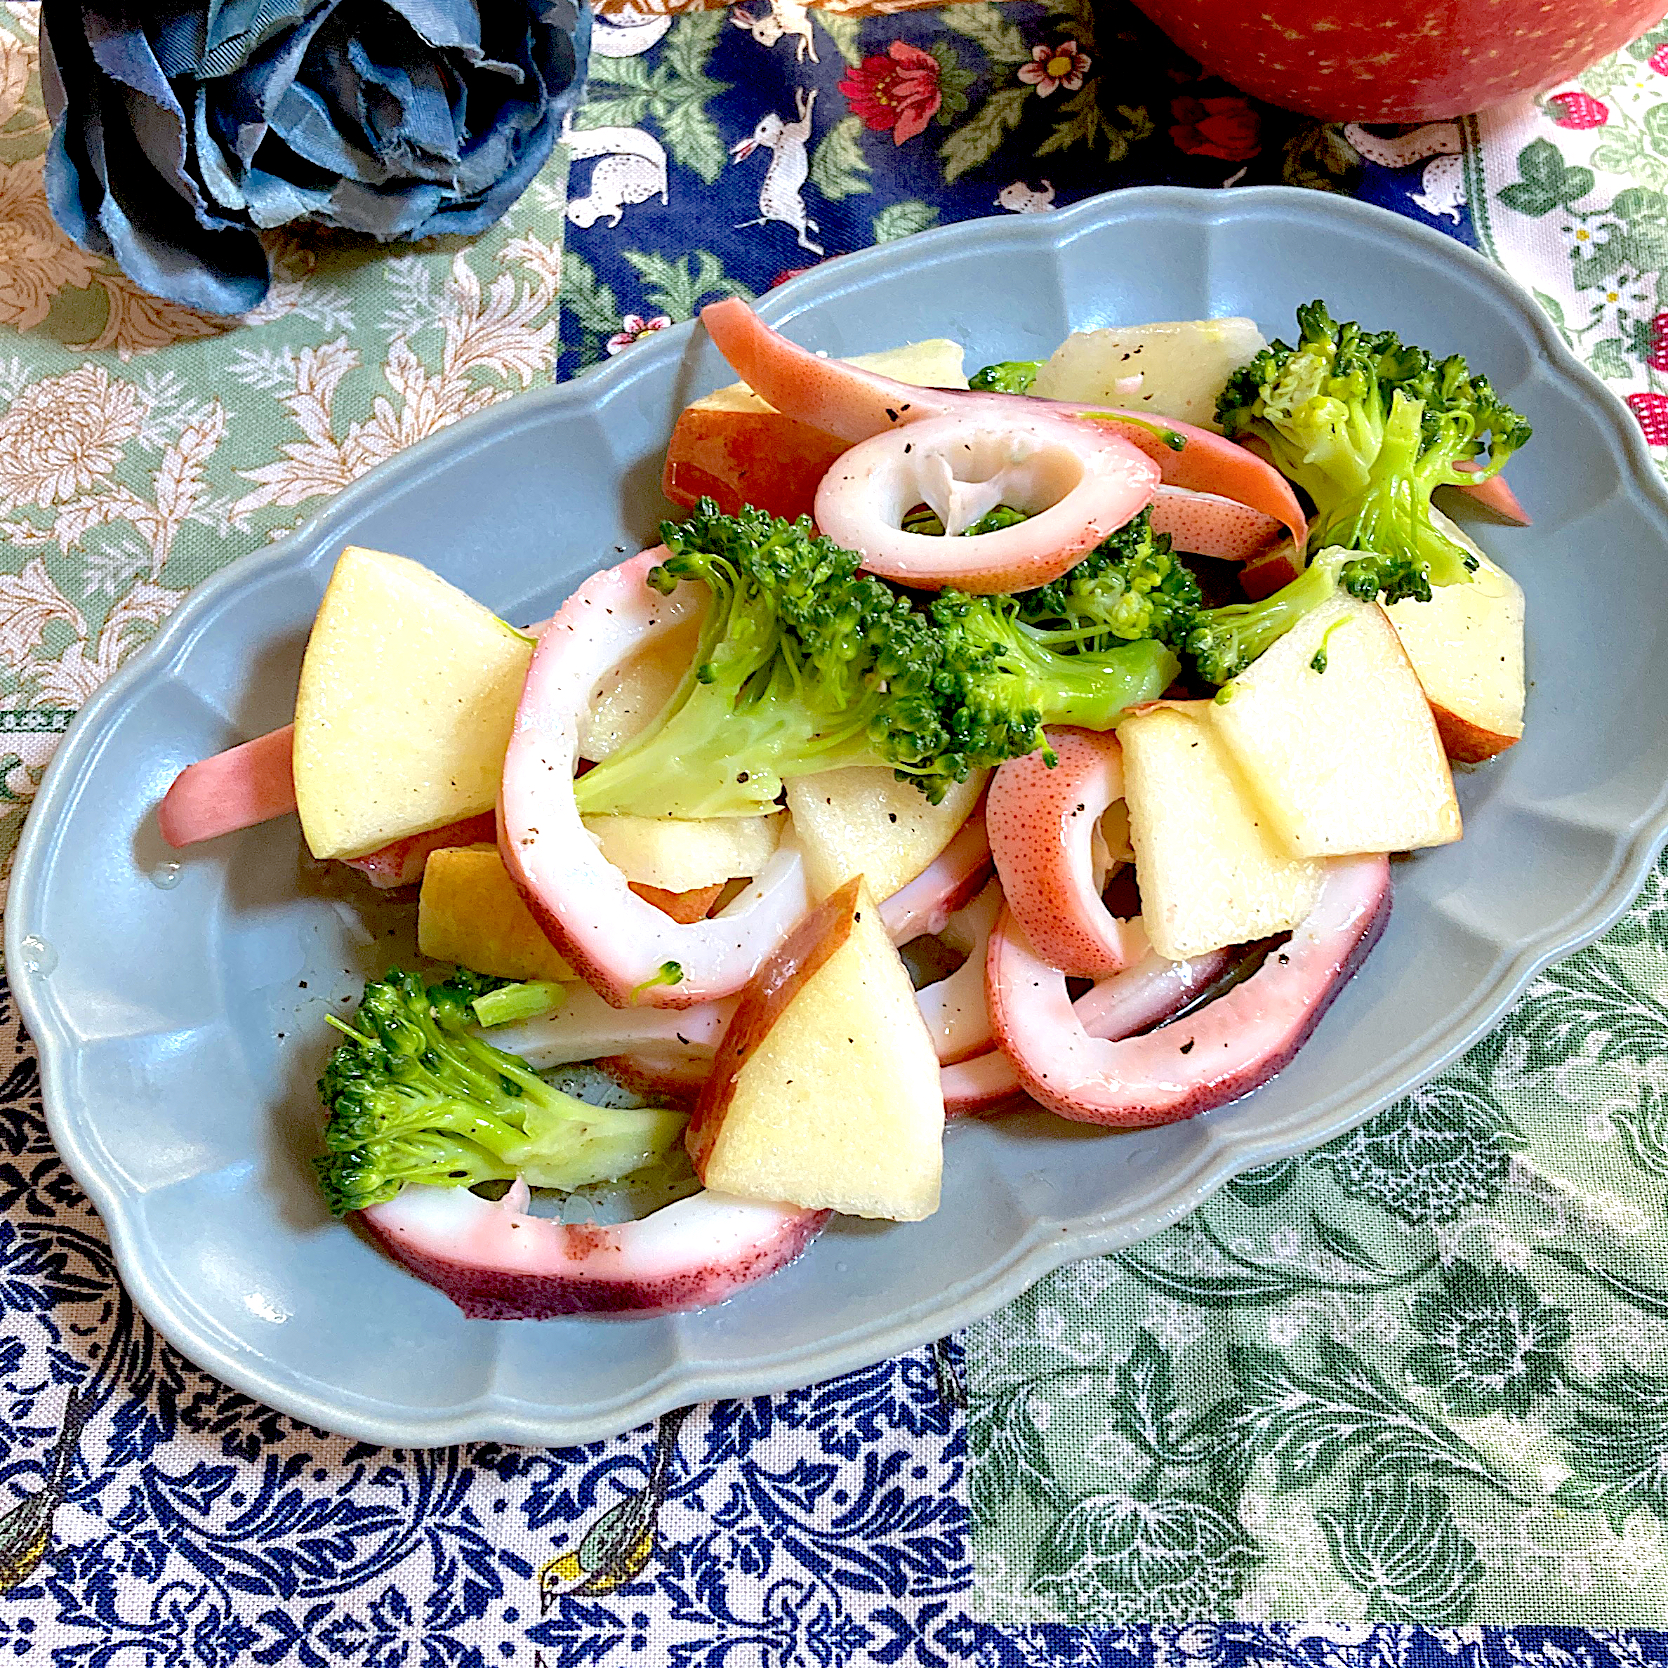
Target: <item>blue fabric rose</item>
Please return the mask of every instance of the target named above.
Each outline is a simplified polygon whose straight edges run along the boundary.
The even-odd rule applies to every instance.
[[[154,294],[210,312],[240,312],[260,303],[270,281],[259,230],[304,220],[392,239],[478,233],[505,213],[546,160],[581,87],[590,38],[590,0],[215,0],[136,5],[129,0],[46,0],[42,21],[42,81],[54,129],[46,165],[47,196],[58,224],[85,249],[113,256],[127,274]]]

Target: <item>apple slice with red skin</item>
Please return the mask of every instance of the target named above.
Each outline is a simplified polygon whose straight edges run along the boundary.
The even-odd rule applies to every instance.
[[[702,496],[714,499],[723,513],[732,515],[748,504],[790,521],[813,513],[817,486],[849,443],[802,422],[768,410],[705,409],[697,405],[688,408],[678,417],[668,444],[662,483],[663,494],[675,505],[691,510]]]
[[[657,1315],[718,1304],[797,1259],[821,1229],[830,1214],[700,1192],[640,1219],[610,1227],[564,1223],[527,1214],[528,1191],[518,1182],[500,1202],[487,1201],[463,1189],[410,1185],[393,1199],[358,1213],[370,1238],[410,1272],[443,1292],[471,1319],[543,1319],[576,1314]]]
[[[1493,518],[1510,525],[1527,526],[1532,524],[1532,519],[1502,475],[1496,474],[1481,482],[1452,485],[1451,490],[1461,495]],[[1478,467],[1472,459],[1454,463],[1454,468],[1463,473],[1470,473]]]
[[[488,812],[434,830],[405,837],[363,857],[339,860],[360,872],[379,890],[421,883],[429,855],[445,848],[492,843],[497,835],[495,813]]]
[[[1007,903],[1037,953],[1045,962],[1069,975],[1099,978],[1133,965],[1147,949],[1146,936],[1138,921],[1119,920],[1104,906],[1096,876],[1091,841],[1102,816],[1124,793],[1122,755],[1116,735],[1056,726],[1044,732],[1058,762],[1049,766],[1041,750],[1000,765],[994,773],[986,801],[986,823],[993,857]]]
[[[1189,1117],[1247,1094],[1286,1066],[1380,935],[1389,913],[1391,893],[1388,857],[1365,856],[1329,860],[1320,895],[1311,914],[1251,977],[1177,1024],[1116,1042],[1093,1038],[1073,1008],[1064,975],[1038,958],[1011,917],[1002,919],[991,939],[988,984],[993,1028],[1026,1093],[1063,1117],[1114,1127],[1144,1127]]]
[[[849,939],[855,923],[861,877],[854,877],[828,898],[807,912],[760,968],[743,992],[719,1044],[712,1071],[685,1132],[685,1144],[697,1173],[701,1174],[715,1144],[727,1105],[746,1061],[800,990]]]
[[[1132,967],[1099,981],[1071,1005],[1087,1036],[1114,1042],[1161,1024],[1202,994],[1229,969],[1234,953],[1224,948],[1181,962],[1167,960],[1150,951]],[[979,1114],[1029,1103],[1011,1059],[999,1048],[945,1066],[940,1073],[947,1117]]]

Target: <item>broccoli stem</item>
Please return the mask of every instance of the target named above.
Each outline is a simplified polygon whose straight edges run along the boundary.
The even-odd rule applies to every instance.
[[[1312,610],[1330,598],[1338,587],[1336,563],[1318,561],[1281,589],[1262,601],[1229,604],[1202,612],[1186,646],[1201,677],[1212,684],[1227,685]]]
[[[567,992],[562,984],[550,981],[527,981],[502,986],[473,999],[471,1005],[479,1023],[487,1028],[543,1017],[558,1010],[567,1000]]]

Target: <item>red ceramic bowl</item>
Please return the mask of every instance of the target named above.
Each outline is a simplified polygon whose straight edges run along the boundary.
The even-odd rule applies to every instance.
[[[1455,117],[1558,82],[1639,35],[1665,14],[1664,0],[1373,0],[1367,4],[1330,0],[1136,0],[1142,10],[1205,68],[1268,102],[1332,121],[1413,122]]]

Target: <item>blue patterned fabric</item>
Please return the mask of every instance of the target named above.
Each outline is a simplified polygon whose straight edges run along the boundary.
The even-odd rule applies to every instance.
[[[564,286],[563,375],[623,347],[634,326],[687,319],[700,304],[727,294],[756,295],[817,261],[933,226],[1005,212],[1037,212],[1124,185],[1158,183],[1205,187],[1281,182],[1349,192],[1475,242],[1463,198],[1437,214],[1420,205],[1421,171],[1366,162],[1337,129],[1250,100],[1200,71],[1132,6],[1014,0],[864,18],[812,11],[806,37],[775,33],[766,0],[735,9],[649,23],[597,20],[588,94],[574,122]],[[862,83],[865,64],[895,56],[895,42],[934,61],[923,77],[940,99],[919,135],[866,127],[847,88]],[[1038,48],[1070,40],[1091,63],[1077,91],[1063,83],[1048,94],[1013,79]],[[807,170],[799,193],[784,193],[775,208],[801,205],[808,224],[759,218],[770,169],[789,170],[797,163]],[[645,197],[619,193],[628,175],[642,179]],[[763,123],[768,142],[735,157]]]

